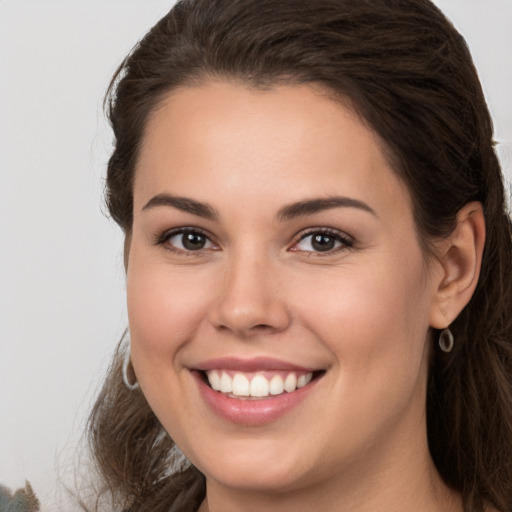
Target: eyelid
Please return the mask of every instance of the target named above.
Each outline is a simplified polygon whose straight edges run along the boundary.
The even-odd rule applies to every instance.
[[[292,245],[288,250],[295,252],[302,252],[317,256],[327,256],[335,253],[353,248],[355,243],[354,238],[342,231],[336,229],[325,227],[313,227],[302,231],[295,236]],[[210,233],[201,228],[193,226],[181,226],[166,230],[156,235],[153,240],[153,244],[164,246],[169,239],[177,235],[191,232],[199,234],[205,237],[211,244],[215,246],[214,251],[220,247],[214,240]],[[309,251],[293,248],[299,243],[306,238],[316,234],[322,234],[330,236],[336,239],[341,244],[339,247],[324,251]],[[193,255],[198,255],[206,250],[212,250],[212,248],[198,249],[197,251],[181,249],[170,245],[164,249],[180,254]]]
[[[354,248],[355,241],[353,237],[342,231],[336,229],[325,227],[316,227],[314,228],[309,228],[306,230],[299,233],[294,239],[292,247],[289,249],[293,252],[302,252],[317,256],[325,255],[326,256],[342,251]],[[293,249],[296,245],[309,236],[315,235],[316,234],[322,234],[330,236],[336,239],[342,246],[325,251],[308,251],[296,249]]]
[[[213,239],[211,235],[204,229],[192,226],[179,226],[181,227],[172,228],[164,231],[156,235],[153,239],[153,245],[158,245],[162,246],[167,250],[180,254],[192,255],[196,255],[207,250],[212,250],[211,248],[199,249],[196,251],[188,250],[184,250],[170,245],[165,247],[164,246],[168,240],[175,236],[186,233],[196,233],[205,237],[210,243],[216,247],[218,247],[218,245]]]

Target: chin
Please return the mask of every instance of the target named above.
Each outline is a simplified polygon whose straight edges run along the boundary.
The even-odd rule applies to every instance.
[[[246,460],[242,466],[224,467],[209,474],[205,474],[208,480],[215,481],[227,488],[237,489],[238,491],[260,493],[280,493],[297,488],[301,487],[301,483],[304,479],[293,468],[276,467],[270,462],[266,464],[266,467],[255,467],[250,460]]]
[[[309,482],[314,477],[308,469],[307,458],[300,447],[287,447],[282,443],[254,440],[244,449],[241,443],[234,443],[229,450],[224,450],[222,454],[217,452],[206,459],[197,461],[197,467],[209,479],[229,488],[247,492],[263,492],[267,493],[280,492],[301,487],[305,482]],[[310,461],[309,467],[316,466]]]

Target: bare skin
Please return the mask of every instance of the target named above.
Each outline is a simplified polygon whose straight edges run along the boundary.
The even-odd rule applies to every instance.
[[[305,512],[310,510],[364,512],[462,512],[461,498],[446,487],[434,467],[427,446],[425,406],[428,358],[433,345],[429,329],[447,327],[470,299],[476,285],[485,233],[481,206],[473,202],[460,211],[457,228],[449,239],[436,242],[436,256],[427,260],[417,237],[409,193],[390,166],[378,138],[350,109],[334,101],[317,86],[279,86],[263,92],[222,80],[173,92],[149,119],[134,183],[134,219],[127,270],[128,305],[133,363],[141,388],[160,421],[185,454],[207,477],[207,497],[199,512]],[[202,363],[222,358],[253,361],[264,356],[315,371],[315,380],[304,388],[304,398],[289,410],[261,423],[242,423],[224,418],[205,401],[204,380],[197,378]]]

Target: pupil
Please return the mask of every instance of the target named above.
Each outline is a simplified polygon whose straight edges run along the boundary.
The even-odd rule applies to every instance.
[[[315,234],[312,239],[312,245],[315,250],[320,251],[326,251],[330,250],[334,248],[335,242],[334,238],[328,235],[322,234]]]
[[[205,238],[203,235],[196,233],[184,233],[182,240],[183,246],[188,250],[197,250],[202,249],[205,245]]]

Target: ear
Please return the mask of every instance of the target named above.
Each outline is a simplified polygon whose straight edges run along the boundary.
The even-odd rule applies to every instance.
[[[444,329],[451,324],[470,300],[478,282],[485,240],[485,220],[481,203],[477,202],[470,202],[458,212],[456,227],[448,237],[439,242],[436,252],[440,272],[435,272],[434,294],[430,316],[430,326],[439,329]]]

